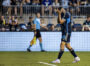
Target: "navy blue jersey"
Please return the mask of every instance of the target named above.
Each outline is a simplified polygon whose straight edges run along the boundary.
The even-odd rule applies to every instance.
[[[71,16],[69,12],[66,12],[64,16],[62,15],[61,14],[61,18],[66,20],[62,25],[61,23],[61,28],[62,34],[66,35],[67,34],[71,34]]]

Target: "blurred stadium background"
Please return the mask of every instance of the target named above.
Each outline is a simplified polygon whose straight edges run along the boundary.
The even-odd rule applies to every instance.
[[[0,27],[0,31],[33,31],[32,30],[30,26],[32,25],[28,22],[32,22],[35,17],[35,13],[38,12],[42,13],[41,14],[41,23],[51,29],[48,30],[51,31],[60,31],[60,27],[59,26],[61,25],[57,24],[57,16],[56,9],[59,7],[63,7],[72,14],[72,25],[73,31],[88,31],[90,30],[89,26],[90,28],[90,24],[89,22],[88,24],[84,22],[87,20],[87,16],[89,21],[90,21],[90,1],[88,0],[64,0],[66,1],[62,0],[48,0],[48,2],[44,2],[47,0],[43,1],[45,0],[1,0],[0,9],[0,15],[1,15],[0,19],[1,17],[0,22],[1,20]],[[15,26],[16,30],[14,30],[14,27],[11,28],[10,22],[13,17],[17,23],[16,25],[15,23]],[[46,30],[42,28],[41,30],[44,31]],[[48,3],[49,1],[49,5]]]
[[[63,66],[86,66],[84,65],[90,66],[89,61],[90,57],[90,0],[0,0],[0,52],[0,59],[1,57],[0,64],[2,66],[37,66],[37,63],[37,62],[42,61],[44,61],[50,63],[49,61],[50,61],[54,60],[57,55],[57,50],[58,52],[60,48],[59,48],[61,40],[60,41],[61,37],[60,29],[61,31],[60,24],[57,23],[57,16],[56,10],[58,7],[62,7],[64,8],[71,13],[72,17],[72,31],[71,44],[74,49],[75,47],[75,49],[81,58],[82,62],[81,62],[78,64],[68,64],[72,61],[70,61],[68,53],[64,53],[67,55],[63,57],[65,62],[66,62],[66,64],[64,63],[60,64]],[[48,31],[42,28],[41,29],[42,32],[43,46],[46,51],[55,51],[53,52],[44,52],[46,53],[37,52],[33,53],[35,52],[30,53],[26,52],[20,52],[22,51],[26,51],[30,41],[33,37],[33,35],[32,24],[35,17],[35,13],[36,13],[39,12],[41,13],[41,24],[48,27],[49,29]],[[40,51],[40,49],[38,41],[37,40],[37,44],[32,47],[32,51]],[[21,51],[19,52],[2,52],[4,51]],[[38,65],[39,66],[43,66],[45,65],[39,64]],[[35,56],[36,59],[32,58],[35,57],[32,55],[36,55]],[[69,60],[64,59],[68,57]],[[13,22],[16,22],[16,24],[13,24]],[[65,60],[69,61],[67,63]],[[14,21],[12,20],[13,18],[14,20]],[[67,49],[64,50],[67,51]],[[44,57],[47,56],[47,58]],[[10,58],[9,60],[7,59]],[[59,65],[58,63],[57,66]],[[20,63],[19,61],[20,59]],[[30,61],[30,65],[29,63]],[[16,60],[13,60],[14,59]]]

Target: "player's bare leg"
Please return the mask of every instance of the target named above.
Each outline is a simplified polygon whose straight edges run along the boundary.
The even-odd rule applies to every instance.
[[[76,54],[74,50],[70,45],[70,43],[68,43],[65,45],[66,47],[71,53],[74,57],[74,59],[73,63],[75,63],[79,61],[80,61],[80,59]]]
[[[28,48],[27,49],[28,52],[31,52],[31,49],[30,49],[33,45],[32,41],[33,43],[33,38],[30,42],[30,44]]]
[[[38,37],[40,46],[42,52],[46,51],[44,49],[43,51],[42,42],[42,38],[40,37],[39,39]]]
[[[53,63],[60,63],[60,60],[64,52],[64,48],[66,43],[65,42],[61,42],[60,47],[61,48],[57,59],[54,61],[51,62]]]

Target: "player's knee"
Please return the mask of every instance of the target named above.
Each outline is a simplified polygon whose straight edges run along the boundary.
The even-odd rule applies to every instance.
[[[63,41],[62,43],[61,41],[61,45],[65,45],[67,43]]]
[[[64,49],[60,49],[60,51],[64,51]]]
[[[42,39],[40,37],[39,41],[42,42]]]
[[[69,45],[71,44],[66,44],[66,46],[65,44],[66,48],[70,50],[71,49],[73,48]]]
[[[67,49],[68,47],[67,43],[66,45],[65,45]]]
[[[62,42],[60,46],[61,49],[64,50],[65,42]]]
[[[42,38],[40,38],[41,43],[42,42]]]
[[[61,50],[64,50],[64,47],[61,47]]]
[[[74,49],[72,48],[70,48],[69,51],[74,51]]]

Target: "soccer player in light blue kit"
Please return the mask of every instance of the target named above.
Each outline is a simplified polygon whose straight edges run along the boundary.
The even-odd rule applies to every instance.
[[[40,27],[42,27],[46,29],[47,31],[48,29],[48,28],[44,26],[41,25],[40,20],[40,13],[37,13],[36,16],[35,20],[34,18],[34,23],[33,27],[34,31],[34,38],[36,35],[36,39],[39,39],[40,44],[39,42],[41,50],[43,53],[45,51],[42,46],[42,39],[40,31]],[[29,47],[28,46],[27,51],[31,52],[30,51],[32,50],[30,50],[33,44],[32,45],[32,41],[31,40]]]

